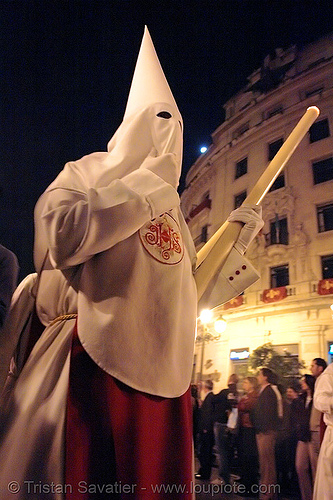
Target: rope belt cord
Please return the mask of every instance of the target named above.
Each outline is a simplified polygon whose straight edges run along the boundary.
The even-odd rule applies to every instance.
[[[60,321],[74,319],[78,317],[77,313],[72,313],[74,314],[67,314],[61,315],[56,318],[50,322],[50,326],[55,324],[56,323]]]

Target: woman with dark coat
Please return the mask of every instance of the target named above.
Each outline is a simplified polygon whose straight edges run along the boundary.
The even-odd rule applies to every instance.
[[[256,377],[246,377],[243,382],[243,387],[245,391],[245,395],[240,400],[238,404],[239,424],[239,445],[241,464],[241,478],[238,482],[246,487],[246,496],[250,496],[254,492],[253,485],[258,484],[258,454],[254,427],[251,419],[251,415],[258,398],[258,382]]]
[[[298,477],[302,500],[312,500],[314,477],[311,473],[310,450],[311,431],[310,433],[310,418],[313,401],[313,395],[314,391],[315,379],[312,375],[307,374],[302,377],[301,382],[302,394],[292,402],[292,420],[295,426],[297,439],[296,460],[296,469]]]

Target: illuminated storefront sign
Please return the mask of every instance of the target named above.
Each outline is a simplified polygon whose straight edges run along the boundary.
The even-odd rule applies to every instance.
[[[244,360],[249,358],[250,353],[248,348],[243,348],[241,349],[235,349],[230,351],[230,360],[235,361]]]

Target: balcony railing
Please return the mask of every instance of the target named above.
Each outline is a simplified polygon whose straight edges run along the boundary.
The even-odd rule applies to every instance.
[[[193,218],[206,208],[210,209],[211,207],[211,199],[209,198],[205,198],[201,203],[191,210],[189,216],[191,219]]]

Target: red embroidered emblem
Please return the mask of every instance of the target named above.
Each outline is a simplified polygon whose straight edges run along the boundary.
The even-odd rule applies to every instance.
[[[140,229],[139,233],[142,244],[151,256],[160,262],[171,265],[179,263],[182,259],[184,254],[183,245],[180,229],[176,220],[168,213],[164,213],[159,217],[151,221]]]

